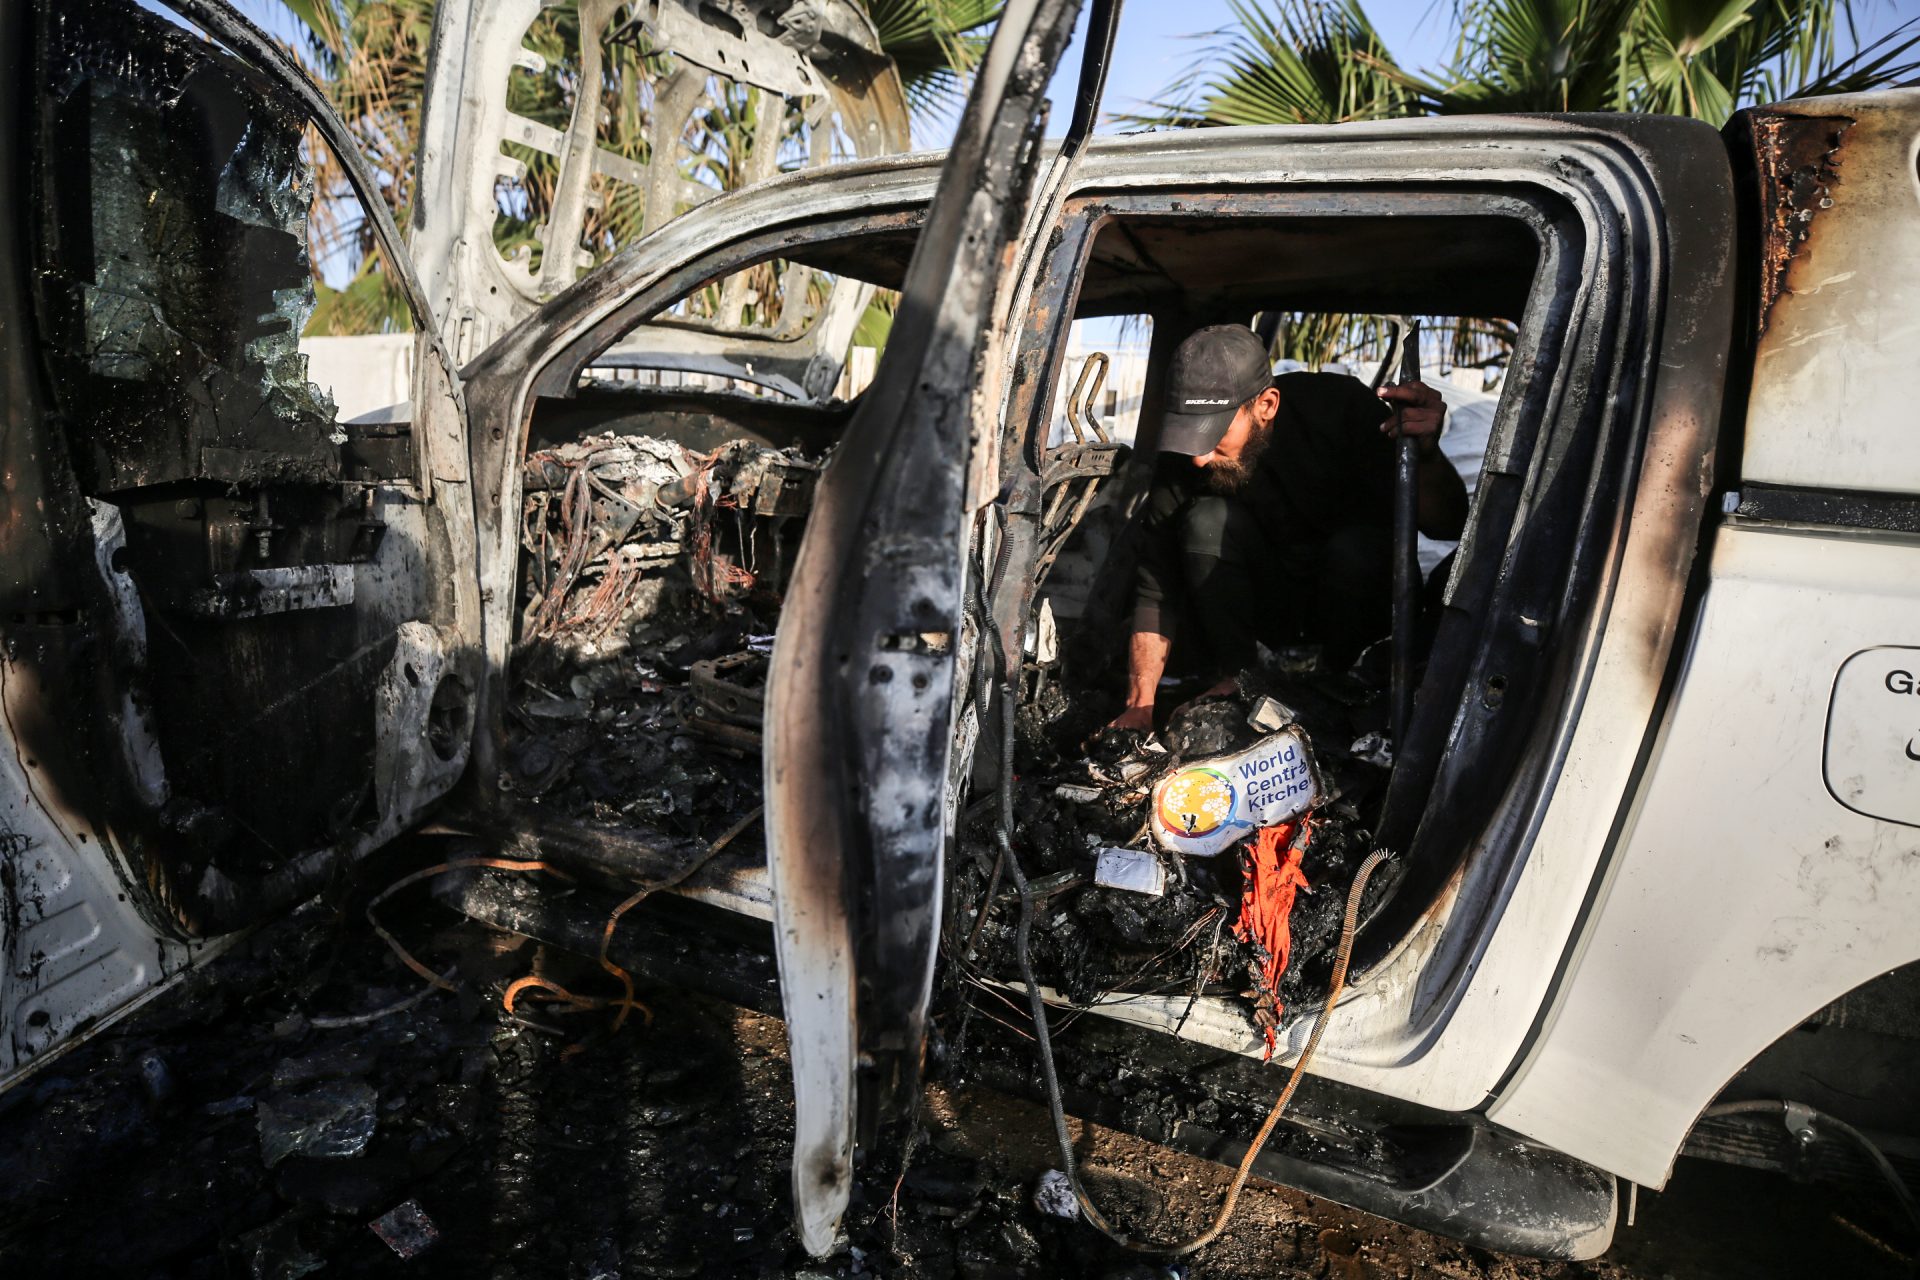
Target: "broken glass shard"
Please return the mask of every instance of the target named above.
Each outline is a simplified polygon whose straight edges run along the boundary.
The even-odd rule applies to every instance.
[[[294,1154],[318,1157],[351,1157],[365,1151],[375,1132],[377,1092],[364,1081],[334,1081],[297,1093],[279,1095],[258,1104],[257,1117],[263,1159],[269,1167]]]

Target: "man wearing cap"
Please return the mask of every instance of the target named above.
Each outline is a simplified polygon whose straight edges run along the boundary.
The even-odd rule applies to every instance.
[[[1351,376],[1327,373],[1272,374],[1266,346],[1250,329],[1233,324],[1200,329],[1180,344],[1171,361],[1155,480],[1145,508],[1129,656],[1127,703],[1113,728],[1151,729],[1155,696],[1176,638],[1218,682],[1207,693],[1228,692],[1238,672],[1256,663],[1257,645],[1321,644],[1327,661],[1340,668],[1391,629],[1394,438],[1402,433],[1418,441],[1418,526],[1429,538],[1457,539],[1468,511],[1464,483],[1437,446],[1445,406],[1437,391],[1418,381],[1382,387],[1377,394]]]

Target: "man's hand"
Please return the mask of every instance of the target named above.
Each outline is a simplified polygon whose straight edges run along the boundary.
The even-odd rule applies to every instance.
[[[1418,488],[1415,519],[1420,532],[1431,538],[1450,541],[1460,537],[1468,514],[1468,500],[1463,480],[1439,448],[1438,434],[1447,409],[1439,391],[1416,379],[1379,388],[1377,395],[1396,410],[1381,427],[1383,433],[1396,438],[1402,435],[1416,440],[1418,460]]]
[[[1108,728],[1144,731],[1152,729],[1153,706],[1148,704],[1139,706],[1129,705],[1109,724]],[[1175,709],[1174,715],[1206,699],[1237,694],[1239,685],[1236,677],[1226,677]]]
[[[1380,426],[1383,433],[1396,438],[1402,435],[1414,438],[1420,442],[1423,453],[1431,453],[1437,446],[1437,438],[1447,409],[1440,392],[1417,379],[1400,383],[1384,385],[1375,393],[1397,411]]]
[[[1136,626],[1129,639],[1127,703],[1124,710],[1110,723],[1109,728],[1120,730],[1150,731],[1160,678],[1164,673],[1172,643],[1171,637]]]

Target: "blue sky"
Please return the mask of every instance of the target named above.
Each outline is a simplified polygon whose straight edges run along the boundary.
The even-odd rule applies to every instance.
[[[1206,35],[1234,24],[1228,0],[1126,0],[1105,98],[1107,111],[1136,111],[1184,72],[1212,42]],[[1450,58],[1456,36],[1451,0],[1363,0],[1364,7],[1397,62],[1414,69],[1437,68]],[[1920,0],[1855,0],[1855,18],[1863,44],[1920,15]],[[1063,131],[1070,112],[1084,40],[1085,16],[1051,86],[1053,132]],[[1267,8],[1272,0],[1254,0]]]
[[[1189,67],[1213,41],[1207,36],[1234,23],[1228,0],[1127,0],[1124,9],[1105,101],[1108,110],[1138,110]],[[1415,66],[1438,64],[1451,50],[1454,37],[1449,0],[1365,0],[1365,7],[1397,61]],[[1084,15],[1050,91],[1055,103],[1054,118],[1062,129],[1070,110],[1084,39]]]

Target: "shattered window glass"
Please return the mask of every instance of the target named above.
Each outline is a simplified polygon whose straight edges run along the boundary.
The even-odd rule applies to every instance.
[[[53,369],[94,493],[107,493],[191,478],[239,482],[332,480],[341,473],[335,404],[309,380],[299,340],[315,304],[307,234],[314,189],[301,109],[268,81],[216,47],[130,4],[80,0],[43,17],[40,203],[44,301],[57,341]]]

